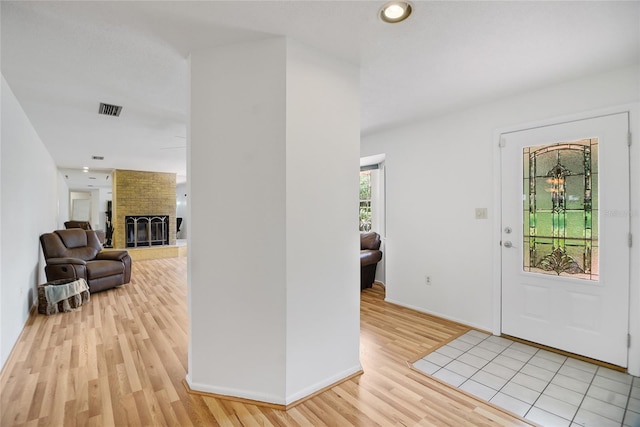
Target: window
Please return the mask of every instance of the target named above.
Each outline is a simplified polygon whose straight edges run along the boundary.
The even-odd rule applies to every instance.
[[[359,215],[359,228],[360,232],[367,232],[371,230],[372,222],[371,199],[371,170],[360,171],[360,192]]]

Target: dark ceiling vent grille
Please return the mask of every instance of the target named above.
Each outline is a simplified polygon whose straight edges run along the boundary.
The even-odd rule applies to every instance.
[[[110,104],[100,103],[99,112],[99,114],[111,116],[119,116],[123,106],[119,106]]]

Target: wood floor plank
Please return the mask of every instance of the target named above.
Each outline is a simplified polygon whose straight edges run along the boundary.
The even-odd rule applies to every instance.
[[[333,426],[526,426],[530,424],[411,369],[408,363],[467,330],[466,326],[384,302],[384,288],[378,285],[361,292],[361,344],[360,359],[364,372],[285,411],[258,405],[188,393],[184,385],[188,359],[187,266],[186,257],[155,260],[141,260],[134,263],[131,283],[122,287],[91,295],[91,301],[74,312],[46,316],[35,313],[30,317],[0,376],[0,422],[2,426],[189,426],[267,426],[280,427]]]
[[[154,392],[156,401],[158,405],[158,409],[162,412],[162,415],[165,421],[164,425],[169,425],[176,426],[181,425],[179,420],[174,411],[170,401],[165,390],[162,389]],[[162,423],[157,425],[163,425]]]

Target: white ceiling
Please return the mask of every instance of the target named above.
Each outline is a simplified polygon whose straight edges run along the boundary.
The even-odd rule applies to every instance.
[[[376,16],[383,1],[241,1],[1,1],[1,71],[59,167],[70,171],[85,166],[107,172],[114,168],[178,173],[180,181],[186,176],[186,136],[189,52],[224,44],[284,35],[361,66],[361,127],[364,134],[496,100],[500,98],[592,74],[640,63],[640,1],[414,1],[414,14],[404,24],[384,24]],[[99,116],[97,112],[100,101],[124,106],[119,118]],[[72,187],[81,187],[95,183],[80,181]],[[93,155],[104,156],[104,161],[92,160]]]

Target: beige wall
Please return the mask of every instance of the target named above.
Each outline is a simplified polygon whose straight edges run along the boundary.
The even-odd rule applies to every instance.
[[[176,242],[176,175],[172,173],[165,173],[119,170],[113,172],[113,215],[112,219],[114,228],[113,243],[114,248],[122,248],[126,247],[125,236],[125,216],[134,215],[169,215],[169,243],[174,246]]]

